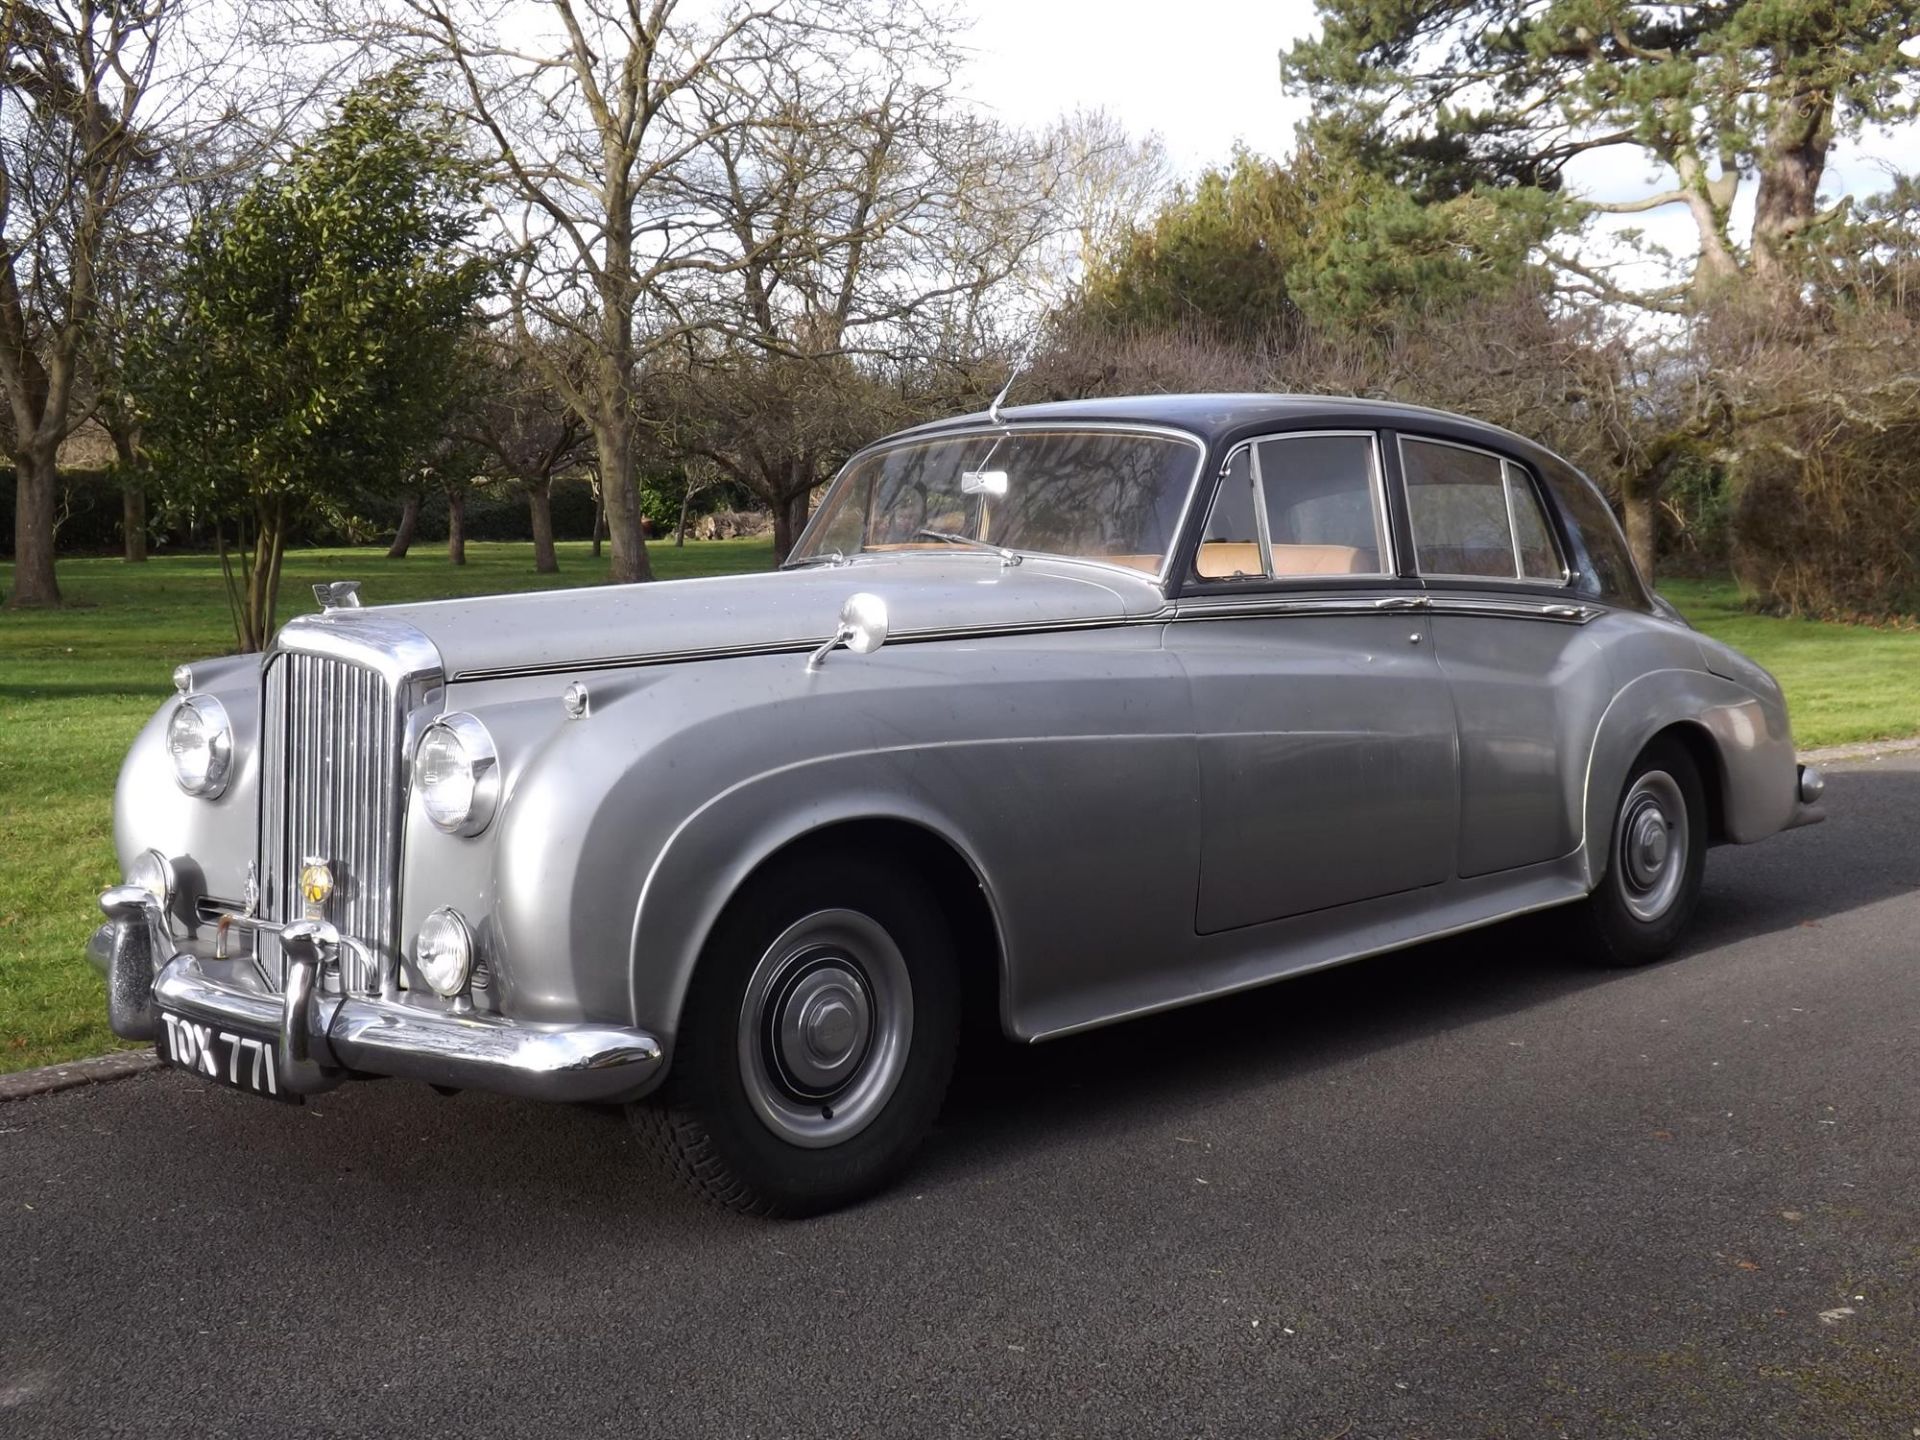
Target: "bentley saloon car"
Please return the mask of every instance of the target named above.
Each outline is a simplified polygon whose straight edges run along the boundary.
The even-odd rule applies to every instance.
[[[285,1102],[377,1076],[554,1101],[624,1104],[660,1156],[716,1201],[761,1214],[814,1212],[873,1192],[901,1172],[937,1115],[967,1013],[1017,1042],[1040,1042],[1557,906],[1568,938],[1604,963],[1632,966],[1668,953],[1696,908],[1707,850],[1821,819],[1821,776],[1799,764],[1776,682],[1648,592],[1598,491],[1560,459],[1512,433],[1434,410],[1314,397],[1191,395],[1027,406],[924,425],[870,446],[844,466],[788,561],[774,574],[368,607],[350,582],[318,587],[323,609],[288,622],[264,654],[191,663],[131,749],[117,785],[115,835],[125,881],[107,892],[90,956],[106,975],[112,1028],[210,1083]]]

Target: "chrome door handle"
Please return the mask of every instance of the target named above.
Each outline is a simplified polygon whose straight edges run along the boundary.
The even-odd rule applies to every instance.
[[[1389,611],[1403,611],[1430,608],[1430,598],[1421,594],[1420,596],[1399,596],[1384,598],[1375,602],[1376,608]]]

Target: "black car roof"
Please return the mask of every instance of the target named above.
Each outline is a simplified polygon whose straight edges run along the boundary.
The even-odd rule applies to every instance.
[[[1003,407],[999,417],[1007,423],[1069,423],[1090,421],[1162,425],[1190,431],[1211,445],[1282,428],[1339,425],[1365,425],[1371,428],[1402,428],[1466,439],[1475,438],[1538,449],[1533,443],[1503,428],[1444,411],[1396,402],[1352,397],[1258,393],[1196,393],[1111,397]],[[986,411],[926,423],[899,433],[914,436],[975,427],[990,421]]]

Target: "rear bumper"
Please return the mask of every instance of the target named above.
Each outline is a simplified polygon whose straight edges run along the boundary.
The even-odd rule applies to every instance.
[[[556,1102],[607,1102],[639,1098],[662,1078],[664,1049],[656,1037],[635,1028],[597,1024],[527,1023],[492,1015],[444,1009],[398,993],[375,998],[324,993],[321,978],[331,972],[327,933],[311,935],[303,946],[288,936],[289,974],[284,990],[270,989],[248,956],[218,959],[173,947],[157,906],[146,892],[125,885],[106,892],[101,903],[110,918],[90,939],[87,957],[108,979],[110,1025],[126,1039],[153,1039],[159,1008],[203,1023],[243,1027],[280,1036],[281,1067],[289,1089],[311,1095],[353,1079],[388,1076]]]
[[[1785,827],[1789,829],[1822,822],[1826,817],[1823,802],[1825,778],[1815,766],[1800,764],[1796,772],[1796,801],[1794,809]]]

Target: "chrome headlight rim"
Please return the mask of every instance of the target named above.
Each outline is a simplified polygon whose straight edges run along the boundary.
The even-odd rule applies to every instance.
[[[497,751],[489,731],[478,718],[467,712],[448,712],[424,729],[413,754],[413,781],[429,821],[444,832],[469,837],[482,833],[492,821],[500,800],[501,782]],[[422,759],[430,742],[441,736],[451,737],[465,759],[471,791],[465,807],[457,814],[439,812],[429,797],[430,785],[422,770]]]
[[[151,894],[163,909],[170,908],[177,891],[177,881],[174,865],[161,850],[150,848],[140,852],[126,869],[124,880],[126,884],[137,886]]]
[[[414,941],[414,967],[432,991],[443,998],[455,999],[467,990],[473,973],[476,946],[472,929],[460,911],[450,906],[441,906],[430,912],[423,920]],[[452,941],[456,967],[449,973],[428,961],[428,936],[436,929],[444,932],[444,939]]]
[[[180,699],[168,721],[165,739],[176,782],[184,793],[205,800],[216,799],[225,792],[231,776],[233,753],[233,727],[226,708],[219,700],[209,694],[187,694]],[[207,733],[208,759],[204,777],[192,783],[182,772],[174,744],[175,728],[182,716],[189,711]]]

